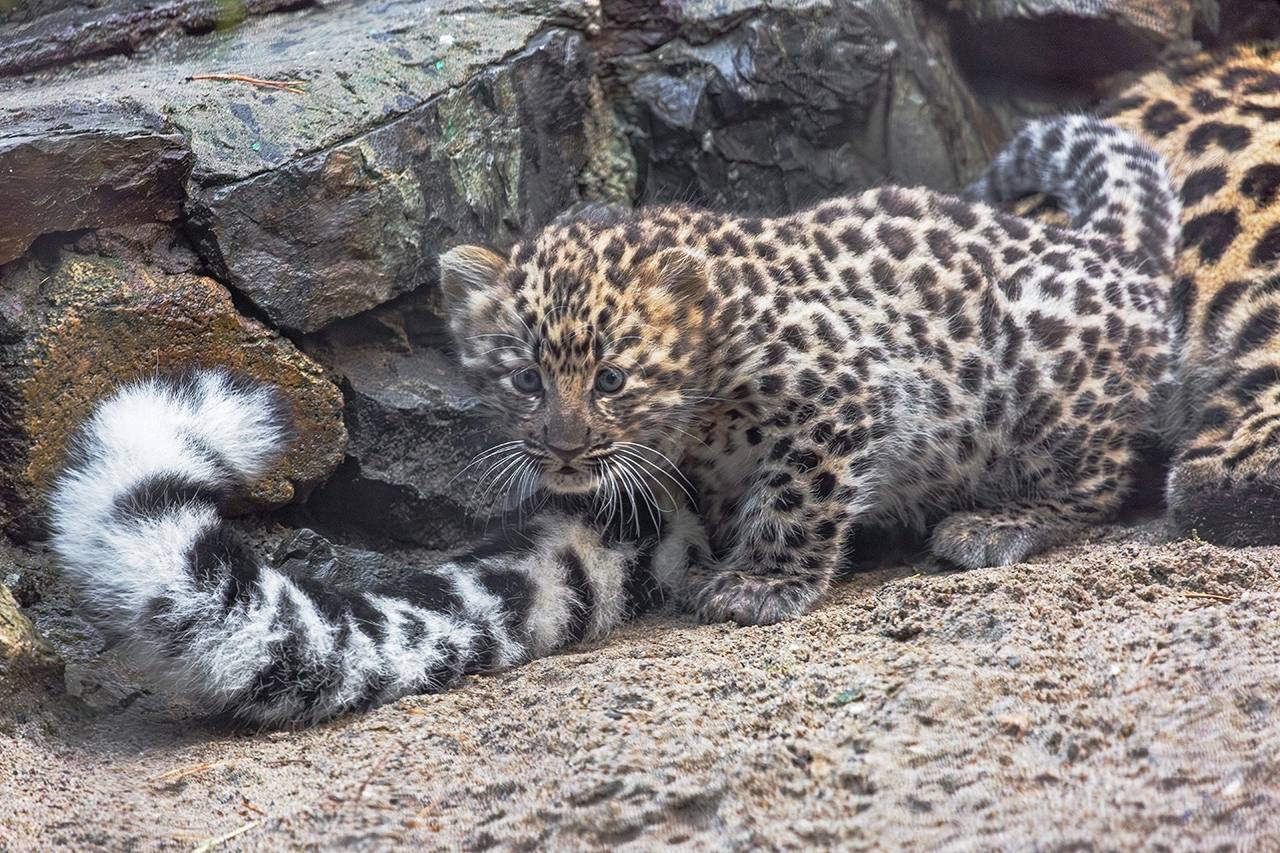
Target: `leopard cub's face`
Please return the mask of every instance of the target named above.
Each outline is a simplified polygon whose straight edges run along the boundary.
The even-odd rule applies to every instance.
[[[526,497],[539,488],[562,494],[641,492],[657,470],[671,465],[692,428],[698,405],[706,396],[702,297],[706,290],[702,263],[683,251],[671,250],[639,260],[633,252],[603,254],[608,241],[577,228],[550,230],[533,242],[516,246],[507,258],[474,245],[457,248],[441,257],[442,284],[452,327],[469,384],[508,429],[510,441],[483,454],[477,464],[492,487]]]

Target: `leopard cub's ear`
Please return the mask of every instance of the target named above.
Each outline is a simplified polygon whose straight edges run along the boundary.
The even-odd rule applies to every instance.
[[[636,270],[636,277],[649,282],[668,291],[675,302],[697,302],[706,295],[708,287],[708,275],[705,258],[699,254],[683,248],[673,248],[661,251],[644,260]]]
[[[450,326],[456,334],[489,313],[495,299],[497,283],[507,265],[506,259],[488,248],[474,245],[463,245],[450,250],[440,256],[440,277],[444,303]]]

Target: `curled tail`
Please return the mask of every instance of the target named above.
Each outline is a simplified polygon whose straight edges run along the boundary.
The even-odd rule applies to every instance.
[[[570,516],[547,514],[513,543],[483,549],[462,560],[411,576],[391,589],[341,593],[312,578],[289,576],[266,565],[223,523],[218,506],[234,490],[264,472],[290,440],[282,402],[272,389],[240,382],[222,373],[204,372],[182,381],[150,380],[125,387],[101,405],[86,425],[52,497],[53,545],[86,613],[154,683],[200,702],[207,709],[268,725],[309,723],[408,694],[441,690],[468,672],[509,665],[608,629],[625,614],[628,575],[641,555],[639,546],[604,546],[598,536]]]
[[[1165,160],[1137,136],[1103,120],[1086,115],[1068,115],[1028,121],[965,193],[971,198],[994,203],[1007,202],[1038,191],[1047,194],[1063,207],[1075,229],[1091,230],[1116,243],[1137,261],[1154,263],[1154,271],[1163,274],[1172,272],[1180,230],[1180,204]]]

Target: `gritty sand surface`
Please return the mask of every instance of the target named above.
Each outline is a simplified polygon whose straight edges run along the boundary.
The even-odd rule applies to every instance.
[[[910,567],[876,571],[842,583],[825,606],[803,619],[766,629],[695,625],[676,617],[651,617],[603,643],[496,675],[474,678],[449,694],[415,698],[303,732],[242,733],[164,707],[157,697],[129,695],[106,711],[50,698],[0,719],[0,849],[32,850],[64,845],[117,849],[190,848],[219,837],[215,849],[374,848],[403,845],[477,849],[687,846],[691,848],[1163,849],[1278,848],[1280,822],[1280,548],[1228,551],[1194,541],[1165,543],[1159,524],[1103,529],[1090,541],[1017,566],[958,574],[915,575]],[[71,667],[72,681],[118,679],[111,655],[95,655]]]

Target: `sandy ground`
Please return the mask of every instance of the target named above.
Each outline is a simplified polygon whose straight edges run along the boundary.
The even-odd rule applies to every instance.
[[[839,587],[828,604],[806,618],[771,628],[698,627],[675,617],[651,617],[606,642],[496,675],[476,678],[449,694],[407,700],[304,732],[243,733],[195,718],[122,687],[115,699],[48,699],[0,718],[0,849],[97,848],[381,848],[394,843],[469,849],[683,845],[692,848],[1181,849],[1280,848],[1280,549],[1223,550],[1195,541],[1167,543],[1155,523],[1104,529],[1089,543],[1051,553],[1026,565],[959,574],[917,575],[909,566],[859,575]],[[72,683],[112,683],[118,664],[108,655],[90,655],[69,670]]]

